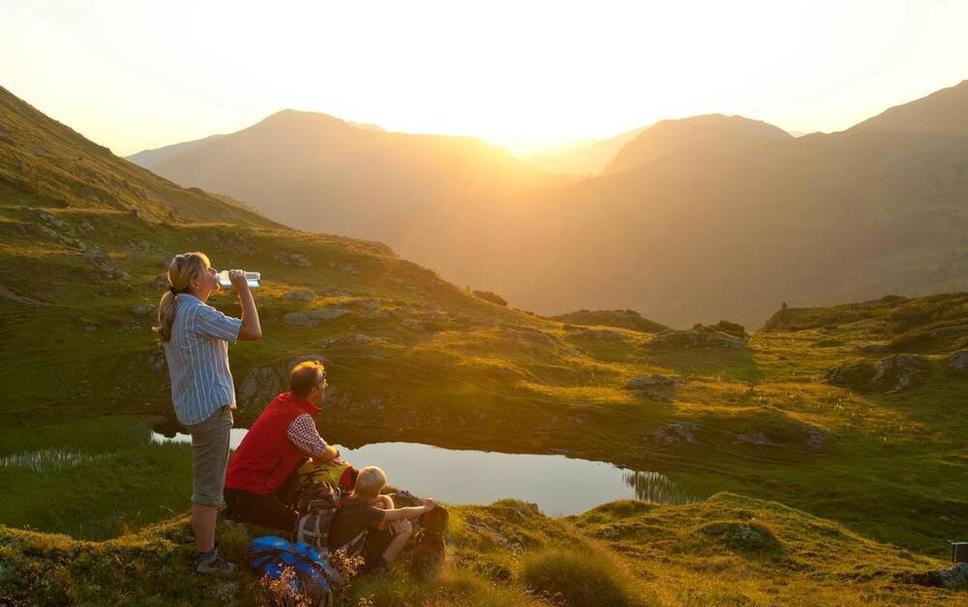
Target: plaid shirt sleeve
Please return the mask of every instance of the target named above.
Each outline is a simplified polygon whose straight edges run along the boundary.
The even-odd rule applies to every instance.
[[[317,430],[312,416],[307,413],[303,413],[296,417],[290,424],[287,433],[288,439],[299,449],[307,455],[311,457],[317,457],[326,453],[328,446],[320,436]]]

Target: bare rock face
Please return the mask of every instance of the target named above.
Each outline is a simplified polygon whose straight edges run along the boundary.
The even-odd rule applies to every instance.
[[[924,357],[910,354],[896,354],[881,359],[875,363],[865,361],[831,368],[824,374],[824,382],[860,390],[881,390],[890,394],[911,388],[923,382],[927,375],[927,362]]]
[[[318,354],[307,354],[290,358],[286,361],[277,365],[257,367],[250,370],[240,383],[237,395],[238,404],[242,407],[251,406],[262,407],[272,400],[276,395],[288,389],[289,375],[296,365],[307,360],[319,360],[325,364],[326,358]]]
[[[241,382],[238,393],[238,401],[241,406],[255,406],[264,405],[282,391],[282,386],[276,370],[268,367],[259,367],[251,370]]]

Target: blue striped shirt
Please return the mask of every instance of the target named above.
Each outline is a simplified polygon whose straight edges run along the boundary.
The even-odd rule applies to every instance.
[[[235,390],[228,359],[228,341],[236,342],[243,322],[239,319],[227,316],[188,293],[179,293],[176,298],[175,315],[169,342],[163,345],[171,379],[172,402],[179,422],[185,425],[194,425],[206,420],[222,406],[236,407]]]

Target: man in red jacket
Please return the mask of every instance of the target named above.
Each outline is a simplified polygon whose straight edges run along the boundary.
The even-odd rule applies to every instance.
[[[314,418],[325,395],[327,384],[324,366],[319,361],[307,361],[296,366],[290,374],[290,390],[276,396],[250,428],[228,463],[225,486],[226,518],[247,522],[291,532],[300,515],[277,494],[288,478],[309,458],[319,463],[341,463],[338,451],[323,440],[316,429]]]

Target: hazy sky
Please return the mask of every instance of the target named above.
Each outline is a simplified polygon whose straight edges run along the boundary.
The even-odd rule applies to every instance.
[[[241,129],[283,108],[317,111],[402,131],[475,135],[520,151],[545,141],[608,136],[661,119],[716,112],[754,117],[792,131],[840,130],[890,107],[968,79],[968,0],[835,0],[569,2],[565,0],[329,2],[77,0],[0,0],[0,84],[46,113],[120,154]]]

